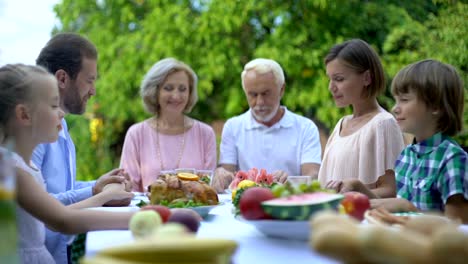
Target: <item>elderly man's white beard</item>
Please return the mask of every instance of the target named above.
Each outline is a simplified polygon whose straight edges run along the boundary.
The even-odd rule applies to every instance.
[[[262,107],[256,107],[252,109],[253,108],[250,108],[252,114],[257,121],[263,122],[265,123],[271,121],[275,116],[279,109],[280,105],[279,103],[275,108],[273,112],[272,110],[271,113],[266,116],[260,116],[255,113],[255,110],[260,111],[258,110],[262,110]]]

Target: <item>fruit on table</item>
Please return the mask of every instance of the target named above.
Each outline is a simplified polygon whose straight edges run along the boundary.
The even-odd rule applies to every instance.
[[[163,225],[159,228],[153,233],[153,237],[157,239],[164,238],[171,238],[179,236],[187,235],[191,234],[187,227],[184,225],[179,223],[173,222],[175,223],[167,223]]]
[[[275,197],[269,188],[261,187],[251,187],[244,191],[240,199],[239,203],[239,207],[241,215],[246,219],[250,220],[263,219],[268,219],[272,217],[266,213],[263,209],[261,205],[262,202],[270,200],[275,198]]]
[[[165,206],[159,205],[145,205],[147,206],[143,206],[140,210],[152,210],[156,212],[160,215],[161,218],[163,223],[166,223],[168,220],[171,214],[171,212],[169,208]]]
[[[248,180],[243,180],[238,184],[236,189],[232,190],[232,192],[231,196],[232,200],[234,200],[238,189],[244,189],[257,186],[257,185],[254,181]]]
[[[318,180],[313,180],[313,181],[307,184],[308,183],[301,183],[295,186],[288,181],[286,183],[273,185],[272,190],[273,194],[277,197],[286,197],[295,194],[309,193],[318,192],[330,192],[330,190],[322,189]]]
[[[343,198],[343,195],[324,192],[318,192],[314,193],[308,193],[273,199],[260,203],[264,211],[275,219],[294,220],[308,220],[310,216],[319,211],[327,209],[336,210]]]
[[[238,185],[241,181],[248,180],[252,181],[259,185],[268,186],[272,184],[273,182],[273,178],[272,174],[268,174],[266,170],[264,169],[260,169],[260,172],[257,168],[253,168],[248,171],[244,171],[240,170],[236,173],[233,180],[229,186],[230,191],[231,190],[235,190],[238,186]]]
[[[142,211],[137,211],[131,218],[129,224],[129,228],[132,234],[135,239],[139,239],[149,237],[153,234],[162,223],[162,220],[160,216],[156,211],[152,210],[146,210]]]
[[[287,189],[285,185],[281,184],[276,184],[271,188],[272,192],[273,193],[275,197],[282,197],[289,196],[291,194],[289,190]]]
[[[179,179],[184,180],[194,181],[198,181],[199,179],[198,175],[192,173],[180,172],[182,173],[178,173],[177,176]]]
[[[370,203],[369,198],[365,195],[361,193],[357,192],[348,192],[344,194],[344,198],[341,203],[346,213],[347,214],[361,221],[364,219],[364,215],[366,211],[366,210],[370,209]]]
[[[247,187],[252,187],[256,186],[256,183],[254,181],[248,180],[244,180],[240,182],[237,186],[238,190],[240,187],[240,189],[249,188]]]
[[[190,209],[176,209],[178,210],[174,210],[168,220],[168,223],[179,223],[184,225],[189,230],[194,233],[196,233],[200,225],[201,217],[194,211]]]

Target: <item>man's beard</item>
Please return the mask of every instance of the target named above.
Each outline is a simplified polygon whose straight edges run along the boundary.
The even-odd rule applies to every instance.
[[[80,115],[84,113],[86,109],[86,105],[84,101],[80,96],[78,92],[78,87],[74,86],[68,88],[67,91],[64,95],[64,100],[63,104],[65,108],[66,111],[71,114],[75,114]]]
[[[256,107],[252,109],[251,107],[251,112],[254,117],[257,121],[264,122],[268,122],[272,120],[275,116],[280,106],[279,103],[272,112],[266,116],[260,116],[255,113],[255,109],[261,110],[261,107]]]

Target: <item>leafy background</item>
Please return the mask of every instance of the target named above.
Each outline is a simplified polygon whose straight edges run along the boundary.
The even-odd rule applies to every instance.
[[[99,51],[97,94],[89,103],[87,112],[84,116],[68,116],[70,131],[77,147],[77,159],[78,178],[82,180],[94,179],[106,171],[118,166],[124,137],[129,126],[150,117],[144,112],[139,93],[139,85],[145,72],[157,61],[165,57],[175,57],[189,64],[197,73],[200,80],[198,88],[199,101],[190,116],[211,124],[219,136],[224,120],[245,111],[248,107],[240,82],[240,74],[245,63],[256,57],[266,57],[274,59],[282,65],[286,75],[287,89],[282,102],[291,110],[315,120],[325,136],[342,115],[351,113],[351,108],[337,110],[328,90],[328,80],[325,74],[323,59],[332,45],[351,38],[362,38],[372,45],[378,52],[383,62],[389,86],[394,75],[405,65],[426,58],[433,58],[455,65],[466,84],[468,80],[468,54],[467,50],[468,6],[467,1],[382,0],[378,1],[340,0],[333,1],[319,0],[241,0],[237,1],[215,0],[62,0],[54,9],[61,23],[53,32],[77,32],[86,36],[95,43]],[[468,116],[464,114],[465,130],[456,138],[461,145],[468,145]],[[391,109],[394,102],[388,90],[378,100],[387,109]],[[467,106],[468,96],[464,97]]]

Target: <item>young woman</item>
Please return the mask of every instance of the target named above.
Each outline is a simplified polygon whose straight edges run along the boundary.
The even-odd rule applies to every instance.
[[[393,116],[380,106],[376,98],[385,88],[385,81],[383,69],[377,53],[365,42],[359,39],[353,39],[332,47],[325,59],[326,73],[330,80],[329,89],[337,106],[341,108],[351,106],[353,111],[352,115],[341,118],[335,127],[326,145],[318,178],[324,187],[334,189],[339,192],[358,191],[367,195],[371,198],[386,197],[395,197],[395,178],[393,169],[396,158],[404,147],[403,136]]]

